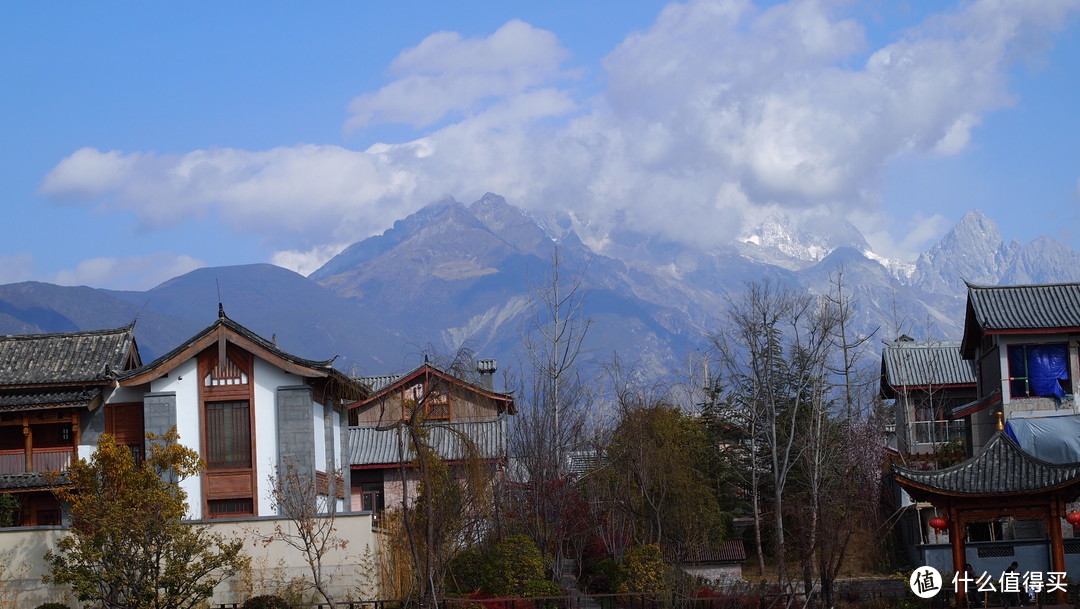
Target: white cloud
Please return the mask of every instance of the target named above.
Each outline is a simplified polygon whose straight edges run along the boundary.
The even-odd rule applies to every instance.
[[[314,247],[306,251],[296,250],[290,250],[275,252],[271,258],[271,263],[296,272],[305,276],[309,275],[347,247],[349,243],[341,243]]]
[[[159,252],[146,256],[138,256],[118,258],[101,257],[84,260],[73,269],[60,271],[53,277],[46,280],[61,285],[85,285],[94,287],[124,290],[147,290],[167,280],[205,266],[204,262],[186,255],[176,255],[166,252]]]
[[[117,151],[102,153],[92,148],[84,147],[63,160],[45,176],[41,190],[46,194],[63,194],[73,191],[78,191],[90,196],[99,196],[119,188],[125,187],[143,156],[139,153],[124,155]]]
[[[917,253],[925,251],[940,239],[951,227],[954,222],[938,213],[928,216],[918,213],[898,224],[877,214],[867,215],[856,213],[852,223],[861,231],[875,253],[885,257],[913,263]]]
[[[26,253],[9,256],[0,256],[0,284],[5,284],[26,281],[32,278],[33,272],[34,260],[33,255]]]
[[[535,28],[519,20],[511,20],[487,38],[463,39],[457,32],[439,32],[426,37],[418,46],[404,50],[391,64],[390,71],[400,77],[378,91],[357,96],[349,105],[351,116],[346,126],[347,130],[364,127],[372,123],[407,123],[417,127],[429,126],[451,113],[472,114],[499,99],[521,95],[550,81],[571,77],[573,73],[560,71],[560,65],[568,55],[551,32]],[[540,108],[541,117],[551,111]]]
[[[101,201],[107,208],[129,210],[148,228],[212,214],[237,230],[256,231],[275,240],[283,263],[305,269],[321,255],[311,244],[351,242],[385,229],[391,222],[448,193],[466,201],[492,190],[530,209],[569,208],[596,221],[707,246],[733,236],[745,214],[775,207],[877,219],[860,224],[881,227],[877,242],[900,258],[938,226],[936,218],[915,218],[910,235],[889,237],[877,190],[887,161],[903,155],[956,155],[967,149],[983,116],[1014,103],[1006,87],[1009,67],[1046,47],[1047,33],[1060,25],[1078,2],[982,0],[928,20],[882,48],[871,48],[862,26],[829,2],[798,0],[761,9],[743,0],[699,1],[667,5],[651,28],[629,36],[604,59],[607,88],[603,96],[581,103],[563,64],[569,58],[552,33],[513,20],[486,38],[465,38],[453,32],[438,32],[402,52],[390,67],[391,83],[353,99],[348,129],[389,121],[436,127],[413,142],[376,144],[361,152],[330,145],[304,145],[260,151],[214,149],[173,156],[82,149],[59,163],[41,185],[45,194]]]

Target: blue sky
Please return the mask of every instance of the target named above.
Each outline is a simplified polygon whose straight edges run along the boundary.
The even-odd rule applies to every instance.
[[[933,243],[966,211],[978,207],[999,223],[1005,238],[1027,241],[1046,233],[1080,248],[1080,116],[1080,43],[1077,1],[1001,0],[962,3],[842,2],[502,2],[284,3],[7,3],[0,7],[0,123],[5,236],[0,251],[0,282],[34,280],[139,290],[196,267],[271,261],[307,274],[341,247],[386,229],[394,221],[447,194],[467,203],[491,190],[536,213],[567,209],[592,222],[591,242],[602,248],[605,230],[633,229],[704,247],[722,243],[770,213],[848,219],[862,230],[878,254],[909,259]]]

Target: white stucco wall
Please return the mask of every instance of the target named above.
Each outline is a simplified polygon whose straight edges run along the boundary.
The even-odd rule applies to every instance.
[[[251,571],[222,584],[216,590],[210,604],[239,604],[251,596],[281,592],[293,579],[310,579],[308,567],[298,552],[279,540],[263,545],[261,540],[271,535],[277,523],[289,527],[289,522],[277,519],[260,518],[247,520],[206,521],[212,532],[245,539],[244,551],[251,558]],[[47,570],[43,557],[47,550],[54,549],[56,540],[67,533],[62,528],[28,528],[0,529],[0,608],[15,607],[33,607],[45,602],[62,602],[73,608],[80,606],[67,589],[45,584],[40,580]],[[330,552],[325,556],[324,577],[329,577],[330,587],[337,600],[366,600],[372,598],[378,574],[368,571],[374,565],[378,539],[372,530],[370,514],[339,515],[335,522],[338,537],[349,541],[345,549]]]
[[[315,466],[316,470],[326,472],[327,468],[325,432],[326,423],[324,417],[324,405],[313,401],[313,426],[314,434]]]
[[[337,462],[333,465],[335,469],[343,469],[348,466],[344,461],[344,457],[341,440],[342,438],[342,422],[343,418],[341,414],[335,410],[332,413],[332,418],[333,430],[332,434],[333,444],[333,453],[336,457]]]
[[[258,357],[253,357],[253,395],[255,404],[252,411],[255,418],[257,483],[258,496],[257,503],[257,515],[267,516],[274,514],[269,488],[269,477],[275,475],[279,459],[277,421],[277,387],[300,385],[304,383],[304,379],[296,375],[288,373]]]
[[[134,387],[118,386],[112,389],[104,403],[123,403],[142,402],[144,392],[141,387]]]
[[[166,376],[150,381],[150,393],[176,393],[176,424],[181,444],[201,454],[200,431],[199,382],[196,358],[192,358],[180,364]],[[201,483],[201,475],[196,475],[181,481],[181,488],[187,493],[189,508],[188,517],[193,518],[202,518]]]

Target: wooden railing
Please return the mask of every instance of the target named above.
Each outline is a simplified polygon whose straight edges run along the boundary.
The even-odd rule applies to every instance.
[[[11,474],[33,472],[41,473],[53,471],[62,471],[70,469],[74,452],[73,447],[60,447],[56,448],[43,448],[33,449],[31,455],[31,470],[26,469],[26,452],[20,449],[12,450],[0,450],[0,474]]]

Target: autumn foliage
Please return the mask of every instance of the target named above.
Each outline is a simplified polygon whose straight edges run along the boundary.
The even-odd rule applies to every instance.
[[[71,520],[70,530],[45,557],[51,571],[45,581],[70,585],[79,601],[108,609],[190,609],[210,597],[218,583],[234,574],[247,563],[241,552],[242,542],[209,533],[206,527],[183,522],[187,511],[186,496],[179,481],[200,472],[202,465],[197,453],[179,443],[175,429],[162,436],[148,435],[149,455],[138,464],[127,446],[117,445],[111,435],[103,434],[90,460],[79,459],[67,475],[67,486],[54,479],[54,493],[68,508]]]

